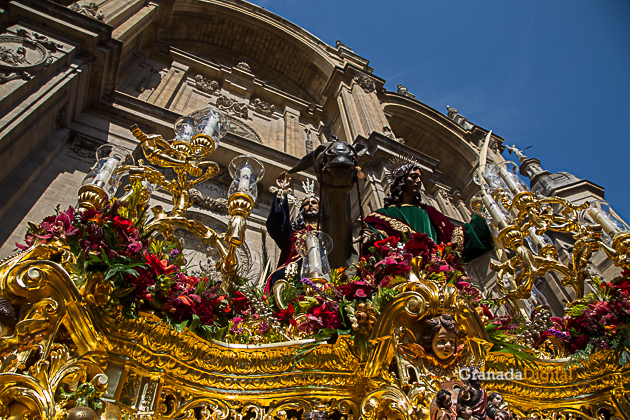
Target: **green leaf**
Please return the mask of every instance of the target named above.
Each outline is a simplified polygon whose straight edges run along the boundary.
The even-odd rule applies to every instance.
[[[125,318],[130,319],[136,319],[137,317],[136,313],[135,312],[135,305],[131,304],[129,305],[124,305],[122,309],[122,314]]]
[[[199,325],[200,323],[200,319],[198,315],[194,314],[193,314],[191,323],[188,329],[191,331],[195,331]]]
[[[186,326],[187,326],[189,321],[187,320],[182,322],[178,324],[176,324],[174,325],[175,329],[178,333],[182,333],[182,332]]]

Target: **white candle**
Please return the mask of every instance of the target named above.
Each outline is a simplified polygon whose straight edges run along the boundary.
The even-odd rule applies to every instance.
[[[618,233],[619,233],[619,229],[608,217],[603,211],[597,208],[591,207],[587,209],[587,214],[592,218],[594,222],[600,224],[605,232],[611,237]]]
[[[498,170],[499,175],[503,181],[507,184],[508,188],[515,194],[517,194],[523,191],[523,189],[518,183],[514,181],[511,175],[508,170],[504,166],[500,166]]]
[[[253,175],[253,171],[250,166],[245,166],[241,169],[240,173],[240,177],[238,187],[238,191],[243,192],[249,192],[250,188],[250,180]]]
[[[310,267],[310,273],[320,276],[322,272],[322,264],[320,251],[319,242],[316,232],[308,232],[306,239],[306,244],[308,259]]]
[[[219,119],[217,114],[213,112],[214,113],[210,113],[207,117],[206,123],[203,129],[203,134],[205,134],[211,137],[212,138],[214,138],[215,130],[219,122]]]
[[[110,157],[103,166],[98,174],[91,183],[97,186],[102,187],[108,183],[114,171],[120,163],[120,160],[114,157]]]
[[[193,133],[192,127],[190,124],[186,124],[182,126],[181,133],[181,140],[189,143],[192,137],[192,131]]]
[[[501,222],[506,223],[506,219],[504,215],[500,209],[499,206],[492,197],[488,194],[483,194],[482,198],[484,205],[489,212],[493,220],[499,226]]]

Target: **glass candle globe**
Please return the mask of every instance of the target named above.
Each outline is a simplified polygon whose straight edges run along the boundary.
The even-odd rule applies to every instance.
[[[525,191],[529,191],[527,184],[522,180],[518,174],[519,170],[519,166],[515,163],[511,161],[506,161],[498,164],[494,165],[496,169],[497,174],[501,180],[506,186],[508,191],[515,195]]]
[[[251,197],[254,201],[257,199],[257,183],[264,175],[264,168],[261,162],[252,156],[246,155],[242,155],[233,159],[230,163],[228,167],[230,175],[233,179],[228,191],[228,195],[231,196],[236,193],[241,193],[246,194]]]
[[[327,256],[333,250],[333,243],[331,237],[327,234],[320,231],[313,230],[305,233],[296,243],[296,249],[303,258],[302,269],[302,276],[314,280],[329,280],[329,274],[331,270],[329,265]]]
[[[590,202],[588,208],[580,213],[579,218],[580,223],[587,225],[592,225],[597,224],[601,226],[604,233],[604,239],[608,244],[612,243],[612,238],[618,233],[630,231],[630,226],[615,212],[605,200],[595,200]]]
[[[487,163],[482,172],[478,169],[474,172],[473,177],[473,182],[480,186],[484,184],[488,185],[489,191],[491,194],[498,189],[502,189],[509,193],[510,190],[502,179],[499,175],[498,170],[496,165],[491,163]]]
[[[497,237],[499,232],[513,222],[513,216],[501,205],[497,203],[491,195],[482,191],[476,194],[471,200],[471,207],[473,211],[483,217],[493,234]]]
[[[120,165],[132,163],[133,159],[127,150],[119,146],[111,144],[106,144],[98,148],[96,155],[97,161],[83,180],[83,186],[90,185],[100,188],[107,193],[110,198],[114,196],[119,186],[122,175],[115,172]]]
[[[218,148],[220,139],[226,135],[229,128],[229,121],[226,115],[216,108],[211,107],[193,112],[189,115],[180,117],[174,124],[175,140],[182,141],[189,143],[199,136],[208,136],[214,143],[214,149]]]

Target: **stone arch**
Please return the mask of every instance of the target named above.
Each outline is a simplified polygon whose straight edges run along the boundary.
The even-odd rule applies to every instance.
[[[159,31],[156,39],[166,47],[173,47],[184,50],[223,65],[234,66],[238,64],[240,57],[246,56],[250,60],[251,72],[261,79],[272,85],[283,86],[283,91],[319,104],[325,100],[322,93],[335,67],[335,61],[332,57],[333,49],[303,29],[260,7],[244,2],[235,2],[223,0],[211,0],[202,2],[194,0],[173,1],[172,10],[164,28]]]
[[[441,174],[440,181],[455,189],[463,191],[471,178],[471,172],[478,161],[479,149],[468,141],[462,129],[442,114],[430,107],[417,101],[405,100],[406,103],[395,101],[389,102],[383,101],[383,108],[395,136],[403,139],[406,145],[436,159],[440,162],[436,168]]]

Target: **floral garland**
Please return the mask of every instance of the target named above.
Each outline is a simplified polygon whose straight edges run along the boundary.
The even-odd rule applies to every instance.
[[[571,362],[580,364],[582,360],[588,359],[592,353],[602,350],[616,350],[619,354],[619,362],[621,366],[630,361],[630,271],[624,271],[610,283],[594,278],[595,293],[589,294],[586,298],[574,301],[566,309],[566,314],[563,318],[551,317],[552,327],[543,333],[534,346],[541,346],[549,337],[554,337],[563,344],[565,350],[571,357]]]
[[[100,210],[75,211],[72,207],[47,218],[39,225],[31,224],[25,238],[25,245],[17,245],[21,249],[40,244],[58,244],[72,252],[76,285],[81,287],[89,276],[99,273],[112,287],[111,305],[120,309],[123,315],[130,318],[136,317],[139,310],[152,310],[179,331],[187,329],[207,338],[240,343],[283,341],[295,336],[328,339],[338,335],[349,334],[366,342],[377,317],[398,292],[395,286],[409,281],[411,260],[419,256],[421,272],[433,281],[454,284],[462,294],[477,306],[481,296],[464,275],[458,256],[450,244],[437,245],[425,234],[414,234],[408,239],[391,237],[376,243],[356,265],[356,275],[350,278],[343,269],[332,270],[330,282],[315,284],[296,275],[287,281],[288,285],[283,292],[284,310],[270,296],[243,286],[228,293],[222,292],[220,280],[203,275],[186,274],[185,260],[176,243],[161,241],[143,231],[144,217],[127,218],[130,212],[115,199]],[[245,279],[236,279],[236,283],[243,285]]]

